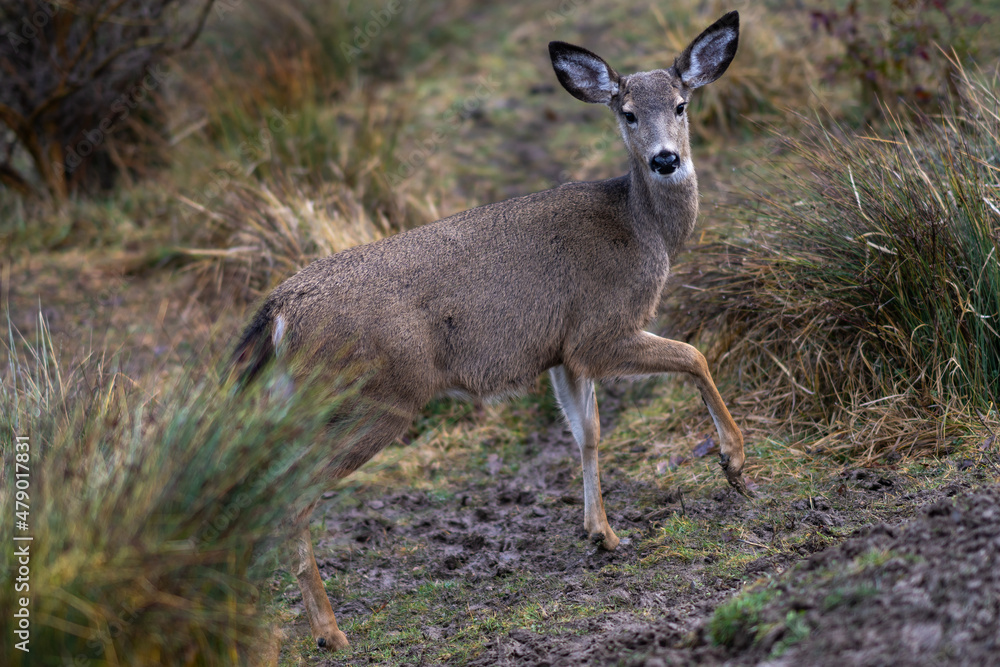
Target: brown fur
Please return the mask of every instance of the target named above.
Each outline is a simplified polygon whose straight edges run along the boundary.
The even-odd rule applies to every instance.
[[[331,476],[345,477],[404,432],[423,405],[437,394],[454,393],[480,398],[506,395],[529,387],[540,373],[552,368],[554,388],[581,446],[585,473],[585,528],[608,549],[619,543],[604,514],[597,469],[598,422],[592,381],[615,376],[681,371],[694,377],[719,428],[724,470],[734,486],[745,491],[740,474],[744,460],[742,438],[713,384],[703,357],[692,347],[643,332],[653,318],[674,257],[693,228],[698,212],[697,181],[690,163],[687,116],[676,111],[692,94],[683,77],[693,70],[672,68],[620,77],[597,56],[581,48],[553,42],[553,61],[563,86],[581,100],[606,103],[618,117],[629,154],[630,174],[607,181],[565,184],[554,189],[472,209],[428,225],[316,261],[280,285],[264,301],[233,353],[248,382],[274,354],[311,370],[321,365],[330,373],[365,374],[359,390],[365,402],[355,409],[378,409],[377,422],[343,452],[333,445]],[[321,586],[310,549],[300,547],[299,577],[314,633],[321,645],[345,645]],[[699,47],[697,39],[677,61],[698,64],[700,81],[711,82],[729,65],[726,52]],[[734,54],[738,25],[733,12],[704,33]],[[657,150],[675,153],[681,166],[673,176],[653,173],[650,160]],[[640,120],[626,123],[626,111]]]

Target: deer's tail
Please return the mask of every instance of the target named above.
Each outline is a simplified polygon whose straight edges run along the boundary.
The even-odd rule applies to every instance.
[[[229,359],[227,377],[232,377],[234,373],[238,374],[236,379],[237,387],[242,389],[248,386],[276,357],[273,336],[274,317],[277,305],[269,298],[260,307],[244,330]]]

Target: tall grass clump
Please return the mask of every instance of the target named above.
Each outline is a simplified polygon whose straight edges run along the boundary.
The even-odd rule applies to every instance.
[[[749,229],[743,238],[696,248],[695,263],[681,283],[692,285],[674,305],[673,321],[690,336],[716,330],[714,354],[743,391],[738,401],[754,414],[822,426],[825,446],[871,457],[891,450],[905,453],[937,448],[977,422],[976,409],[986,414],[1000,392],[1000,123],[997,80],[979,84],[963,74],[962,106],[945,115],[893,121],[873,136],[814,123],[798,137],[781,136],[781,165],[766,177],[765,189],[734,213],[734,223]]]
[[[30,544],[29,589],[18,592],[8,578],[0,591],[0,608],[5,609],[0,645],[7,664],[166,665],[243,665],[260,652],[267,636],[270,575],[276,567],[288,566],[280,555],[293,530],[289,518],[319,497],[329,453],[328,416],[349,392],[302,393],[291,400],[270,400],[279,379],[262,382],[240,394],[222,389],[213,373],[188,377],[152,397],[128,378],[97,363],[84,370],[64,370],[54,361],[53,346],[42,322],[39,343],[29,346],[10,340],[5,351],[9,362],[0,375],[1,424],[0,507],[8,519],[0,524],[0,538],[4,543],[0,563],[7,574],[19,571],[12,545]],[[15,611],[22,597],[30,598],[30,654],[14,649]],[[15,437],[28,437],[29,461],[15,468]],[[29,470],[26,496],[16,497],[15,474]],[[16,501],[26,514],[27,531],[13,522]],[[13,542],[13,536],[31,535],[32,541]]]

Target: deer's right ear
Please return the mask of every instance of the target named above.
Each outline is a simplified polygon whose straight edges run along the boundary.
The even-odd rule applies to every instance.
[[[559,41],[549,42],[550,57],[558,79],[564,88],[575,97],[583,102],[608,104],[619,91],[619,75],[601,58],[587,49]]]

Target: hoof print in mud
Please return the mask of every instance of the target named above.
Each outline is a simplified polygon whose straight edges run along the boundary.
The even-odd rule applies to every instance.
[[[842,474],[845,479],[855,483],[858,488],[869,491],[883,491],[893,487],[894,483],[889,477],[879,474],[874,471],[863,469],[852,469],[846,471]]]
[[[800,518],[802,523],[822,528],[837,527],[844,525],[843,519],[833,509],[827,500],[820,496],[795,501],[791,505],[791,509],[802,513]]]

